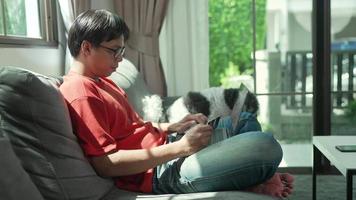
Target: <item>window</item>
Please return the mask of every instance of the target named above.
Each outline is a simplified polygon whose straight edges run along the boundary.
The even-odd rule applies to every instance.
[[[23,45],[55,45],[56,33],[56,28],[55,24],[56,22],[55,1],[51,0],[0,0],[0,44]]]
[[[210,50],[210,86],[218,86],[238,88],[241,82],[257,95],[260,106],[258,119],[262,126],[263,131],[272,133],[282,146],[284,154],[280,167],[311,167],[311,135],[313,124],[312,116],[313,106],[312,102],[313,96],[312,77],[312,45],[311,22],[312,0],[277,0],[209,0],[209,29],[210,44],[214,45]],[[294,154],[297,150],[301,154]]]

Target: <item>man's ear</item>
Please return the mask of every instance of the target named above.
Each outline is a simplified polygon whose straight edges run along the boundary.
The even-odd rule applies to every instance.
[[[81,47],[80,51],[84,54],[83,55],[87,56],[90,55],[92,48],[93,47],[91,43],[85,40],[81,43]]]

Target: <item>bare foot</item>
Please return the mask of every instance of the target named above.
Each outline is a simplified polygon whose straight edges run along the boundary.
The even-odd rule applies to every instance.
[[[277,173],[275,174],[280,174],[278,175],[282,178],[281,179],[285,186],[292,188],[293,188],[294,177],[291,174],[287,173]]]
[[[291,174],[287,173],[276,173],[272,178],[266,181],[263,185],[264,185],[264,191],[265,189],[266,193],[271,192],[275,195],[272,196],[282,197],[286,197],[288,196],[292,193],[293,187],[294,178]]]
[[[292,192],[294,179],[292,175],[287,173],[276,173],[272,178],[268,180],[264,183],[247,189],[247,191],[264,194],[276,197],[285,197],[289,196]]]
[[[280,182],[286,187],[293,188],[294,177],[291,174],[287,173],[275,173],[273,177],[265,182],[266,183],[273,183],[277,184],[276,183],[280,184]]]

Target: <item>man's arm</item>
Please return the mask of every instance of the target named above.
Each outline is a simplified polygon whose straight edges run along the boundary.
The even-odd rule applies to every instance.
[[[130,150],[120,150],[114,153],[97,157],[92,157],[91,160],[94,167],[100,176],[110,176],[108,177],[130,175],[140,173],[176,158],[187,156],[196,152],[208,145],[212,131],[211,126],[199,124],[190,129],[180,141],[148,149]]]

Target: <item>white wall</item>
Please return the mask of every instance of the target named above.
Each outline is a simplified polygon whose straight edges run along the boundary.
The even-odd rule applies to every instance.
[[[61,75],[62,71],[62,65],[60,48],[4,48],[0,47],[0,66],[13,66],[25,68],[33,71],[47,75]]]
[[[289,47],[288,51],[311,51],[312,49],[312,35],[311,31],[309,31],[303,28],[298,22],[293,14],[289,14],[288,20],[289,26],[289,33],[288,37],[289,41],[288,45]],[[311,21],[311,18],[308,20]]]

